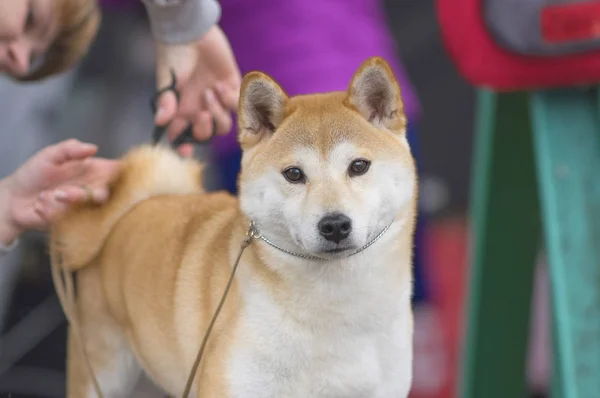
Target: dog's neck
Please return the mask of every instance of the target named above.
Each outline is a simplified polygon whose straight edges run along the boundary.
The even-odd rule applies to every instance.
[[[294,320],[302,324],[311,324],[313,328],[334,327],[341,324],[356,323],[357,327],[362,328],[361,323],[368,322],[374,326],[386,321],[389,311],[397,311],[397,307],[404,296],[411,297],[411,226],[401,220],[396,220],[389,229],[379,240],[366,250],[354,256],[325,261],[304,259],[293,256],[274,248],[266,243],[255,239],[248,249],[247,257],[239,271],[242,293],[248,295],[248,302],[275,302]],[[266,295],[270,296],[270,300],[260,299]]]

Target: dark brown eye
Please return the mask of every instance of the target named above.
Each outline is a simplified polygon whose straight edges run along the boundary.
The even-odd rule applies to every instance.
[[[293,183],[299,183],[304,182],[305,178],[304,174],[303,173],[299,168],[295,167],[286,168],[283,172],[284,177],[290,182]]]
[[[363,159],[358,159],[356,160],[355,160],[350,164],[348,172],[349,172],[350,176],[357,176],[365,174],[368,170],[370,166],[371,162],[367,160]]]

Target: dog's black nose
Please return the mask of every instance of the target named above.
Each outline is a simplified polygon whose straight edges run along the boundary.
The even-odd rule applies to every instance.
[[[352,228],[351,220],[343,214],[339,213],[335,213],[324,217],[319,221],[318,226],[319,232],[326,240],[336,242],[334,243],[339,243],[350,235]]]

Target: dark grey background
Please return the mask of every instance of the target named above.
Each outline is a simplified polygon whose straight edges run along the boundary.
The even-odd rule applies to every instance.
[[[473,119],[474,91],[458,73],[443,46],[440,29],[435,15],[434,0],[386,0],[385,4],[389,25],[396,39],[401,57],[418,91],[424,111],[420,126],[422,153],[422,170],[425,174],[439,177],[446,183],[450,193],[449,202],[442,210],[439,215],[462,213],[467,209],[473,132]]]

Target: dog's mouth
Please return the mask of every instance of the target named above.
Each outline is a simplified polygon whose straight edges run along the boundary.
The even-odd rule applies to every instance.
[[[324,250],[322,253],[327,254],[333,255],[338,254],[345,253],[355,248],[352,246],[345,246],[343,247],[337,247]]]
[[[326,250],[323,252],[327,253],[332,254],[344,252],[345,251],[350,249],[348,248],[335,248],[333,249]]]

